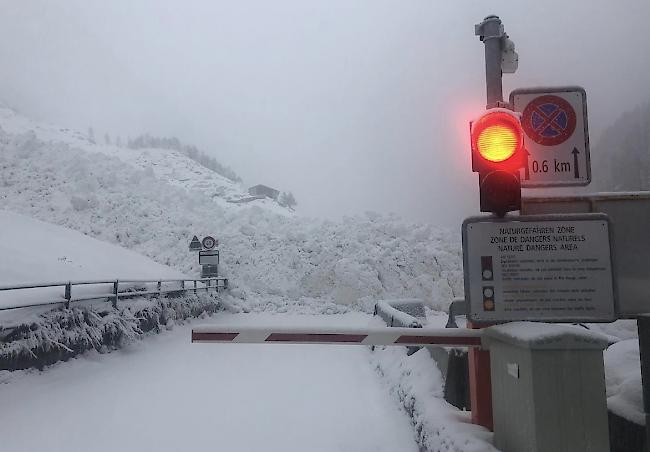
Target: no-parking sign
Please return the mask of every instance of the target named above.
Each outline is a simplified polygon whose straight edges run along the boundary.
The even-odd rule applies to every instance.
[[[563,87],[559,88],[539,88],[514,90],[510,95],[510,103],[516,112],[521,113],[521,119],[524,132],[524,142],[528,155],[527,165],[521,176],[521,184],[523,188],[542,187],[577,186],[588,185],[591,181],[586,95],[585,89],[578,87]]]

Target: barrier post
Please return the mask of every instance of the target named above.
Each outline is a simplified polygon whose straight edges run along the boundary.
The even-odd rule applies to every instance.
[[[468,358],[469,372],[471,415],[472,423],[482,426],[492,431],[493,427],[492,397],[491,380],[490,356],[488,351],[473,348],[469,350]],[[474,329],[478,329],[491,325],[476,325],[468,321],[468,328]]]
[[[113,290],[114,296],[112,300],[112,304],[113,308],[117,308],[118,296],[118,291],[119,281],[117,280],[116,279],[113,283]]]
[[[70,281],[65,285],[65,292],[64,297],[66,301],[65,303],[65,307],[68,308],[70,307],[71,293],[71,287],[72,285]]]

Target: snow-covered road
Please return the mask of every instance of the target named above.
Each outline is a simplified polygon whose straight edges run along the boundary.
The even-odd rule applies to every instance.
[[[418,451],[408,417],[391,397],[370,365],[368,348],[356,346],[190,344],[190,325],[183,325],[108,355],[88,354],[78,359],[56,365],[44,372],[0,374],[0,426],[2,451],[122,451],[259,451],[356,451]],[[361,326],[371,319],[362,313],[344,315],[314,316],[258,314],[221,314],[200,323],[257,324],[296,324]]]

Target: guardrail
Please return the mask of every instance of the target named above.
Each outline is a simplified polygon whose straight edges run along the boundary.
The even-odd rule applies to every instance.
[[[117,307],[117,303],[120,298],[129,298],[147,295],[158,295],[170,293],[205,290],[213,289],[217,292],[228,288],[228,279],[221,277],[214,278],[190,279],[168,279],[148,280],[144,279],[104,280],[73,281],[32,283],[24,284],[0,286],[0,292],[7,291],[14,291],[45,288],[60,287],[64,290],[60,299],[47,301],[42,303],[17,304],[6,306],[0,306],[0,311],[33,307],[61,304],[68,308],[72,302],[106,299],[111,301],[113,307]],[[94,286],[110,286],[110,292],[87,293],[77,297],[72,296],[72,288],[78,286]],[[176,287],[163,287],[163,283],[177,285]],[[154,290],[149,290],[149,285],[156,285]],[[119,291],[122,284],[123,291]],[[189,283],[189,288],[186,283]]]
[[[386,323],[389,327],[399,327],[422,328],[423,324],[426,320],[422,299],[397,299],[395,300],[380,300],[375,304],[374,315],[379,315]]]

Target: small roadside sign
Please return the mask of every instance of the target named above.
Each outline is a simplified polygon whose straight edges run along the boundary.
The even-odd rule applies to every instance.
[[[462,227],[465,292],[469,302],[469,320],[476,322],[495,322],[520,320],[562,322],[588,322],[612,321],[616,318],[615,289],[609,216],[603,214],[559,215],[513,217],[505,219],[486,217],[474,217],[465,220]]]
[[[582,87],[565,87],[546,88],[518,89],[510,93],[510,103],[516,112],[521,113],[521,121],[524,132],[524,145],[529,154],[526,168],[522,171],[521,184],[522,188],[574,186],[588,185],[591,180],[586,94]]]
[[[202,246],[197,236],[195,234],[192,239],[189,245],[189,250],[192,251],[200,251],[202,248]]]

